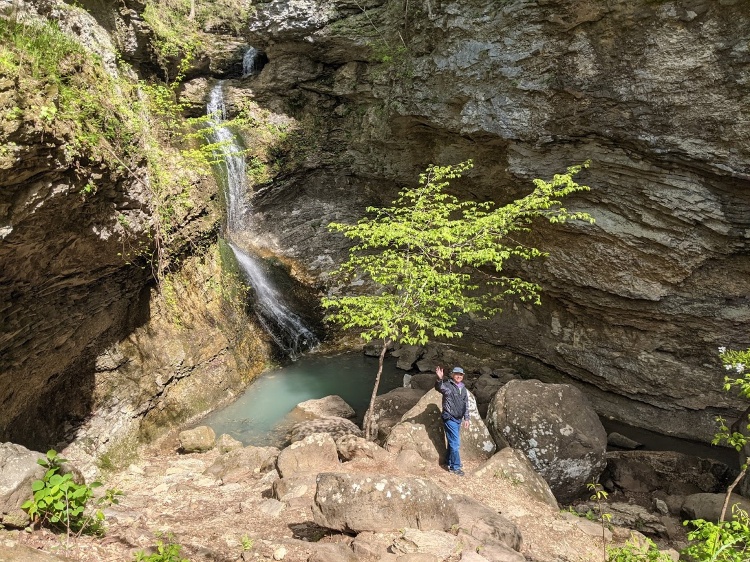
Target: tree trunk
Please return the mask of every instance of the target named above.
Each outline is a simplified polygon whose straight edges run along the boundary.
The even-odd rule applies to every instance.
[[[386,352],[390,341],[384,338],[379,358],[379,365],[374,385],[369,404],[369,408],[365,416],[363,427],[363,430],[365,438],[372,441],[376,436],[373,432],[374,402],[376,398],[382,372],[383,368],[384,358]]]
[[[721,513],[719,523],[724,523],[726,513],[732,492],[735,487],[745,475],[748,469],[746,464],[745,466],[737,477],[728,488],[726,494]]]
[[[188,16],[189,21],[194,21],[195,17],[195,8],[196,10],[195,4],[195,0],[191,0],[190,5],[190,12]]]

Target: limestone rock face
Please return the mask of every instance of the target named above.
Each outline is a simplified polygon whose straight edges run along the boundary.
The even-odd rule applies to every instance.
[[[580,391],[571,386],[562,384],[546,384],[536,380],[523,381],[511,381],[498,392],[489,406],[487,418],[488,428],[497,442],[523,451],[535,469],[547,482],[558,500],[562,503],[571,502],[584,492],[588,483],[597,479],[606,466],[606,433],[596,414]]]
[[[264,345],[247,334],[254,330],[252,320],[245,327],[210,284],[222,279],[215,246],[208,244],[221,218],[216,201],[216,184],[188,171],[185,180],[190,183],[190,209],[173,207],[176,230],[170,233],[169,259],[180,253],[180,265],[172,267],[170,281],[155,292],[150,260],[154,249],[155,210],[143,154],[125,157],[119,147],[110,147],[115,155],[70,156],[76,144],[70,122],[60,118],[47,128],[29,119],[9,119],[8,108],[59,104],[57,86],[26,92],[1,71],[0,77],[0,144],[11,148],[0,153],[0,404],[0,440],[6,439],[42,450],[78,439],[77,451],[64,451],[68,459],[87,457],[89,466],[131,453],[136,440],[147,440],[225,400],[245,384]],[[111,76],[117,73],[117,51],[136,64],[147,51],[142,23],[134,9],[143,5],[126,1],[119,11],[84,1],[96,16],[56,0],[16,3],[13,8],[24,21],[53,19],[60,28],[93,52],[79,62],[85,70],[97,59]],[[192,268],[190,253],[198,249],[203,273],[188,281],[186,271]],[[117,442],[121,447],[116,456],[107,450]],[[236,341],[242,356],[239,360],[232,353]],[[111,37],[106,30],[123,32]]]
[[[266,51],[269,61],[252,86],[258,101],[275,110],[293,112],[309,121],[306,157],[278,184],[255,197],[254,228],[258,239],[277,249],[280,237],[289,241],[281,251],[304,261],[321,274],[341,260],[346,241],[320,228],[331,220],[356,222],[368,205],[390,203],[401,185],[413,185],[426,165],[474,158],[475,170],[451,187],[459,196],[507,202],[527,190],[532,177],[548,178],[571,164],[591,159],[592,167],[579,179],[593,189],[567,202],[566,207],[591,213],[597,224],[538,225],[527,241],[549,252],[549,258],[528,264],[524,272],[544,287],[541,307],[511,301],[497,320],[461,322],[464,336],[454,344],[486,358],[507,354],[522,377],[572,383],[591,395],[598,411],[633,425],[710,441],[714,415],[736,413],[738,404],[722,392],[717,346],[747,345],[746,329],[750,316],[750,265],[747,233],[750,226],[750,130],[746,125],[750,14],[742,2],[614,2],[566,0],[547,2],[452,0],[414,5],[378,0],[359,9],[343,1],[273,0],[262,4],[249,29],[253,45]]]

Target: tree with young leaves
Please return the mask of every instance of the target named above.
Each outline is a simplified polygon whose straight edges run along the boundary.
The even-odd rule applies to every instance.
[[[424,345],[433,337],[450,338],[463,336],[456,326],[461,314],[472,313],[479,317],[489,317],[501,312],[500,302],[507,296],[514,295],[524,301],[539,303],[541,286],[518,277],[504,275],[503,268],[508,259],[517,258],[528,260],[544,256],[544,252],[513,239],[512,234],[529,230],[534,219],[545,219],[553,223],[576,219],[594,222],[588,213],[569,212],[559,201],[563,197],[589,188],[576,183],[573,178],[588,162],[568,169],[565,174],[555,175],[550,182],[535,178],[533,192],[500,208],[489,202],[460,201],[446,192],[451,180],[457,179],[474,166],[470,160],[453,166],[431,166],[420,176],[418,187],[402,189],[392,207],[366,209],[371,216],[363,218],[355,225],[331,223],[328,228],[358,242],[350,249],[349,258],[332,276],[348,288],[346,295],[333,294],[323,299],[322,304],[329,312],[326,318],[346,329],[359,330],[364,341],[381,340],[382,344],[375,383],[363,429],[367,438],[373,438],[372,415],[386,351],[391,344]],[[356,287],[350,282],[358,279],[365,281],[366,292],[354,293]]]

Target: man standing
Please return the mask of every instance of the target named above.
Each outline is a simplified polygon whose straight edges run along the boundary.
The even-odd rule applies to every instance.
[[[442,394],[442,417],[444,424],[447,443],[447,449],[445,463],[449,471],[460,476],[464,475],[462,468],[459,451],[460,445],[459,431],[462,423],[465,429],[469,427],[468,391],[463,383],[464,373],[462,367],[455,367],[446,382],[442,367],[438,366],[436,370],[437,379],[434,387]]]

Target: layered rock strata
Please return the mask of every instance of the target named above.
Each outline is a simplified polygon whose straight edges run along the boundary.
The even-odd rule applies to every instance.
[[[750,134],[746,112],[750,71],[750,13],[742,0],[616,1],[471,1],[372,2],[274,0],[260,4],[250,27],[254,45],[266,51],[268,63],[258,77],[235,87],[248,88],[265,108],[295,116],[306,133],[307,147],[285,179],[260,190],[255,200],[257,236],[267,246],[306,263],[321,276],[342,258],[346,242],[325,230],[328,221],[357,220],[367,205],[389,202],[400,186],[415,183],[418,173],[431,163],[446,164],[473,157],[476,169],[452,187],[460,197],[506,202],[521,194],[533,177],[549,177],[569,165],[592,159],[592,168],[579,178],[593,190],[567,202],[567,207],[591,213],[597,224],[539,225],[528,240],[551,254],[546,260],[524,266],[524,272],[544,286],[542,307],[510,302],[501,316],[482,324],[466,318],[461,348],[480,357],[502,357],[524,376],[555,382],[572,382],[587,392],[599,413],[661,432],[707,440],[713,435],[715,414],[734,415],[738,406],[721,390],[722,373],[716,350],[719,345],[747,347],[750,315]]]

